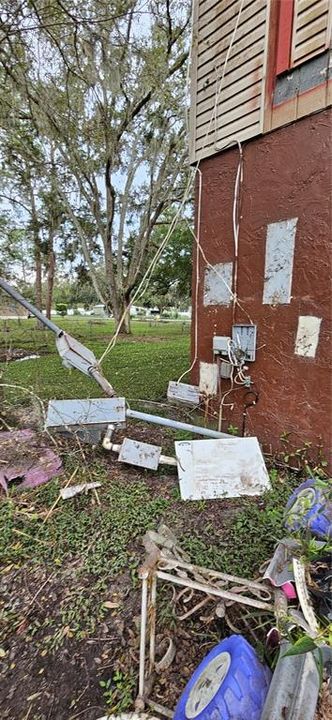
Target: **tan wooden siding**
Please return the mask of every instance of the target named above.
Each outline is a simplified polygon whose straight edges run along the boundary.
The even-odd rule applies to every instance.
[[[254,136],[262,132],[262,127],[267,36],[268,0],[194,0],[194,17],[192,55],[190,153],[192,162],[215,153],[224,147]],[[237,21],[238,25],[226,66],[225,63]]]
[[[309,59],[318,53],[323,51],[328,47],[330,39],[330,28],[332,9],[331,0],[297,0],[294,4],[294,17],[293,32],[292,55],[292,65],[295,66]]]

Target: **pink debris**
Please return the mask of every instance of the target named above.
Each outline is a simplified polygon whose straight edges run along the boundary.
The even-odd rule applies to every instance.
[[[285,582],[281,587],[288,600],[294,600],[297,598],[297,594],[295,589],[292,583],[290,582]]]
[[[25,429],[6,432],[0,432],[0,485],[6,492],[11,481],[20,479],[19,488],[32,488],[44,483],[62,472],[62,462],[59,456],[52,450],[45,446],[39,435],[30,429]]]

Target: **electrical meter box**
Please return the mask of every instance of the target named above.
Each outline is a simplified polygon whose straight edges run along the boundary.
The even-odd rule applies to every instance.
[[[245,361],[251,362],[255,361],[256,355],[256,344],[257,326],[252,324],[237,324],[232,326],[232,339],[236,346],[242,350],[245,355]]]
[[[227,336],[213,336],[213,350],[214,354],[217,354],[228,357],[228,348],[231,338]]]

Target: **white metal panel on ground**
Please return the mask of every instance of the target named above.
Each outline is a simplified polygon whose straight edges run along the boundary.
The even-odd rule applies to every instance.
[[[213,440],[176,441],[175,445],[181,496],[183,500],[213,499],[248,495],[252,496],[261,494],[270,487],[269,477],[257,438],[252,437],[248,438],[236,438]]]
[[[225,145],[253,137],[261,132],[263,115],[269,5],[268,0],[219,0],[219,2],[207,3],[203,0],[195,0],[194,6],[191,81],[191,103],[190,142],[191,162],[219,151]]]
[[[186,404],[192,406],[199,405],[200,400],[200,396],[199,387],[191,385],[184,383],[174,381],[170,381],[168,386],[167,395],[167,399],[174,402]]]
[[[296,229],[297,223],[297,218],[296,218],[269,224],[267,229],[264,282],[263,304],[267,304],[276,305],[289,303],[291,298],[291,292]]]
[[[48,407],[46,426],[47,428],[58,427],[84,426],[113,423],[124,423],[126,419],[125,410],[125,399],[118,397],[114,398],[78,399],[60,400],[50,400]]]
[[[315,357],[319,339],[321,320],[322,319],[314,316],[299,316],[298,324],[295,347],[295,354],[300,356],[313,358]]]
[[[161,452],[161,448],[162,447],[126,438],[125,438],[122,444],[118,459],[119,461],[145,468],[155,470],[158,468]]]

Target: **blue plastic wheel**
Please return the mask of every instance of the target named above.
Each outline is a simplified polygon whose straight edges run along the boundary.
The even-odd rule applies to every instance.
[[[288,531],[293,532],[305,529],[309,530],[313,535],[324,540],[332,539],[332,503],[328,496],[328,490],[323,487],[317,486],[317,482],[314,478],[310,478],[301,484],[293,493],[289,499],[286,508],[285,526]]]
[[[174,720],[260,720],[263,707],[271,679],[271,670],[260,662],[253,648],[242,636],[233,635],[218,644],[203,660],[193,674],[180,698],[174,714]]]

